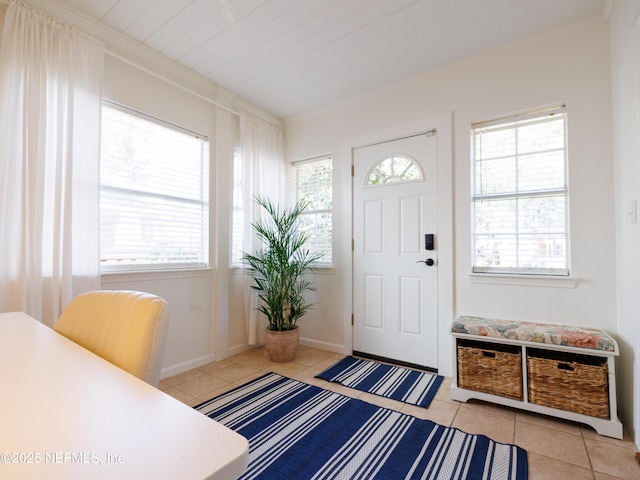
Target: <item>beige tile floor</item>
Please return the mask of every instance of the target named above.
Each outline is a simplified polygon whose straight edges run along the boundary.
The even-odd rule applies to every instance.
[[[468,433],[483,434],[499,442],[514,443],[527,450],[529,461],[529,479],[534,480],[571,480],[575,479],[612,480],[617,479],[640,480],[640,466],[635,459],[635,448],[633,442],[627,439],[622,441],[598,435],[589,427],[548,417],[475,401],[464,403],[451,400],[449,396],[450,378],[446,378],[428,409],[408,405],[313,378],[317,374],[333,364],[343,356],[301,345],[295,359],[292,363],[280,364],[269,362],[263,348],[257,348],[162,380],[159,385],[162,390],[190,406],[197,404],[263,374],[271,371],[372,403],[397,410],[444,425],[456,427]]]

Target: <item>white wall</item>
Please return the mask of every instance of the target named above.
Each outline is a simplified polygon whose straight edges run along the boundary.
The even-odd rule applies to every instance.
[[[169,305],[169,330],[161,378],[166,377],[226,357],[235,344],[235,338],[243,333],[244,320],[237,315],[230,319],[230,311],[234,312],[229,263],[231,228],[231,209],[233,166],[233,150],[239,141],[239,117],[227,109],[218,107],[207,99],[228,107],[231,111],[244,110],[273,122],[277,120],[221,88],[203,86],[200,78],[192,78],[195,89],[177,87],[171,77],[171,71],[155,67],[153,75],[146,72],[147,68],[135,66],[108,54],[105,61],[104,98],[207,136],[210,148],[210,246],[211,268],[204,271],[107,274],[102,276],[102,287],[109,289],[133,289],[155,293],[166,299]]]
[[[219,313],[216,292],[218,271],[214,269],[193,273],[180,272],[160,273],[135,273],[104,275],[101,280],[102,288],[139,290],[158,294],[167,300],[169,305],[169,329],[162,376],[167,376],[214,360],[216,333],[221,323],[226,324],[227,320],[223,312],[223,321],[218,323]],[[104,97],[118,103],[169,122],[208,136],[211,144],[212,172],[212,232],[217,227],[216,204],[218,192],[217,183],[220,176],[215,174],[220,170],[228,175],[224,167],[218,167],[218,163],[230,162],[231,156],[225,156],[219,144],[225,145],[230,150],[228,139],[238,139],[231,120],[224,121],[225,115],[217,108],[202,99],[203,94],[215,98],[217,93],[213,87],[202,87],[202,80],[194,79],[193,84],[201,87],[199,94],[193,95],[124,62],[108,54],[105,59]],[[216,235],[212,235],[211,249],[213,258],[217,259],[218,244]],[[0,35],[6,9],[5,4],[0,4]],[[229,178],[220,179],[221,185],[229,185]],[[132,55],[136,48],[131,48]],[[228,235],[227,228],[223,234]]]
[[[640,372],[640,298],[638,294],[640,283],[640,223],[633,223],[629,213],[632,203],[640,201],[640,7],[635,0],[620,0],[613,2],[610,17],[612,63],[614,153],[615,169],[615,205],[618,297],[618,325],[622,355],[618,370],[621,383],[626,384],[621,403],[625,418],[632,418],[635,429],[635,443],[640,447]]]
[[[454,179],[443,176],[444,188],[453,191],[445,211],[452,212],[446,227],[455,235],[449,246],[452,279],[444,282],[451,290],[447,307],[454,314],[469,314],[600,326],[612,333],[621,344],[622,354],[619,362],[621,410],[626,429],[635,424],[636,444],[640,442],[640,396],[640,331],[637,327],[640,298],[636,292],[640,281],[639,226],[629,223],[626,213],[631,201],[640,199],[640,91],[640,34],[633,22],[638,13],[634,0],[612,1],[611,24],[611,70],[608,24],[599,19],[460,62],[394,86],[327,109],[287,120],[285,137],[287,160],[297,160],[332,152],[335,164],[334,215],[335,267],[316,275],[318,306],[300,324],[303,343],[341,352],[350,352],[350,254],[351,222],[349,148],[360,140],[440,121],[438,137],[448,139],[444,150]],[[574,288],[470,283],[469,194],[469,123],[528,109],[565,102],[569,112],[572,274],[579,278]],[[237,117],[202,100],[202,95],[233,106],[234,98],[180,72],[174,76],[179,83],[195,85],[199,95],[192,95],[108,55],[105,68],[105,97],[162,119],[208,135],[212,144],[212,270],[195,274],[126,274],[102,277],[104,288],[130,288],[159,293],[170,302],[170,330],[163,371],[166,376],[244,348],[243,308],[240,277],[227,268],[230,221],[231,150],[237,139]],[[451,344],[446,328],[451,319],[441,318],[440,367],[443,374],[451,374]],[[609,72],[613,71],[613,120]],[[143,53],[131,51],[133,58],[144,58]],[[125,56],[128,46],[115,48]],[[0,3],[0,21],[6,7]],[[615,180],[612,158],[615,145]],[[612,140],[611,121],[616,131]]]
[[[167,300],[169,308],[169,327],[162,378],[214,360],[215,291],[213,287],[214,269],[201,272],[139,273],[107,274],[102,276],[102,289],[132,289],[158,294]],[[105,61],[104,98],[209,137],[211,157],[215,160],[215,107],[192,95],[107,54]],[[211,183],[211,190],[215,193],[215,183]]]
[[[239,120],[236,112],[245,111],[276,125],[280,124],[279,120],[232,93],[191,72],[152,54],[127,40],[101,28],[86,19],[48,1],[33,0],[31,3],[104,42],[108,53],[105,58],[104,98],[207,136],[210,143],[210,198],[211,204],[210,227],[210,249],[212,268],[206,271],[184,272],[127,273],[103,275],[101,282],[104,289],[134,289],[159,294],[169,302],[169,330],[166,351],[163,364],[162,377],[181,372],[210,361],[226,357],[229,352],[229,340],[242,335],[243,320],[228,319],[234,302],[230,302],[229,244],[231,236],[231,201],[233,149],[239,142]],[[0,35],[7,6],[0,2]]]
[[[163,364],[163,377],[214,360],[214,339],[217,323],[214,283],[217,271],[213,269],[195,273],[176,272],[166,273],[135,273],[104,275],[101,280],[102,289],[128,289],[146,291],[160,295],[169,302],[169,328],[167,346]],[[216,150],[216,120],[220,110],[200,98],[129,65],[108,54],[105,59],[104,97],[115,102],[208,136],[212,145],[212,160],[227,161]],[[7,6],[0,4],[0,36]],[[234,138],[230,126],[225,126],[226,130],[220,133],[222,137]],[[216,179],[212,178],[212,195],[215,199]],[[211,247],[215,257],[217,245],[214,240]],[[216,172],[216,162],[212,161],[212,172]],[[212,86],[209,93],[213,99],[215,93]],[[215,211],[211,222],[215,225]]]
[[[335,107],[285,120],[286,158],[291,161],[329,152],[334,154],[335,178],[336,270],[318,279],[319,295],[332,300],[320,303],[314,317],[304,321],[302,336],[341,346],[346,352],[351,349],[349,329],[344,323],[350,310],[350,253],[345,238],[350,239],[350,206],[349,151],[344,147],[373,132],[384,132],[451,114],[453,120],[448,127],[452,138],[453,216],[448,221],[455,236],[449,247],[454,254],[452,269],[454,276],[451,299],[453,313],[602,327],[618,337],[616,318],[614,207],[608,23],[600,18],[544,35],[448,66],[387,89],[356,98]],[[568,107],[570,169],[572,274],[579,279],[573,288],[548,285],[479,284],[470,282],[470,160],[469,131],[471,123],[516,112],[564,102]],[[451,375],[453,353],[447,329],[452,318],[440,318],[440,372]]]
[[[227,110],[216,106],[207,99],[228,107],[233,111],[244,110],[277,124],[276,119],[220,88],[202,86],[201,78],[192,78],[197,90],[178,88],[171,79],[171,72],[156,68],[153,75],[112,55],[107,55],[105,61],[104,98],[179,126],[207,136],[210,144],[210,245],[211,269],[203,271],[106,274],[102,276],[102,287],[109,289],[134,289],[158,294],[167,300],[169,307],[169,330],[161,378],[166,377],[226,357],[240,343],[244,344],[244,318],[235,305],[242,298],[230,293],[233,285],[229,261],[231,230],[231,204],[233,179],[233,150],[239,141],[239,117]]]

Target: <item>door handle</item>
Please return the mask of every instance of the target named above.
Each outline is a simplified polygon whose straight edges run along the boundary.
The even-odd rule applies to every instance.
[[[432,266],[436,263],[435,262],[432,258],[428,258],[425,260],[415,262],[418,263],[424,263],[428,266]]]

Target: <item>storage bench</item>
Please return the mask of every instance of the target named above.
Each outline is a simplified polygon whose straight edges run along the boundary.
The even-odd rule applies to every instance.
[[[458,317],[452,324],[455,358],[454,364],[455,370],[450,396],[456,400],[465,401],[474,398],[588,424],[600,434],[622,439],[622,423],[617,419],[614,358],[619,354],[616,341],[602,330],[585,327],[490,319],[475,317]]]

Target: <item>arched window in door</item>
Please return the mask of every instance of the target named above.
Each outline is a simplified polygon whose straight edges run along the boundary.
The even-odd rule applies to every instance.
[[[422,181],[424,177],[421,169],[417,162],[407,155],[397,154],[383,159],[373,166],[367,177],[366,186],[378,186],[387,184]]]

